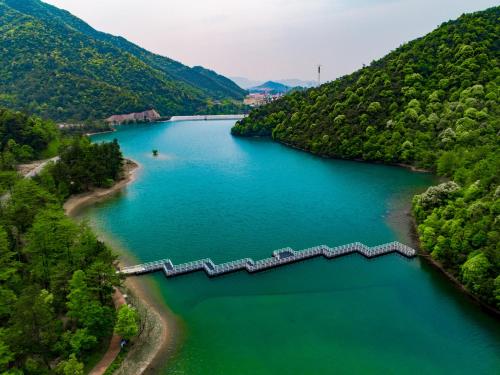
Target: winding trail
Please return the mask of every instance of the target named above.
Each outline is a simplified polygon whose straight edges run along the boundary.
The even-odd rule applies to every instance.
[[[100,375],[104,374],[107,369],[115,359],[119,353],[121,349],[120,345],[121,337],[114,333],[113,335],[108,348],[106,352],[98,363],[94,367],[89,373],[89,375]],[[113,297],[113,301],[117,311],[122,305],[126,304],[125,298],[119,289],[115,288],[115,291]]]
[[[52,162],[56,162],[58,161],[60,157],[58,156],[57,156],[50,159],[44,161],[26,174],[23,176],[26,178],[32,178],[36,176],[43,170],[46,165]]]

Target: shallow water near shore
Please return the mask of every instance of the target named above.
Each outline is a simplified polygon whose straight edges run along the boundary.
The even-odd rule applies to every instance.
[[[158,287],[165,302],[184,323],[175,354],[165,359],[164,374],[468,374],[500,374],[500,324],[482,312],[435,270],[417,259],[410,260],[394,255],[369,260],[353,255],[334,260],[316,259],[252,275],[242,272],[211,279],[201,272],[167,280],[160,274],[148,276]],[[141,261],[169,258],[175,263],[210,257],[216,262],[252,257],[256,259],[270,256],[273,250],[287,246],[299,249],[321,244],[334,246],[356,241],[371,245],[397,240],[409,243],[405,216],[390,211],[436,181],[433,176],[400,168],[318,158],[266,140],[233,138],[229,133],[234,121],[186,121],[120,127],[116,133],[93,136],[94,141],[118,139],[126,156],[138,161],[142,166],[136,180],[118,197],[86,209],[83,215],[101,230],[122,243]],[[160,157],[153,158],[152,149],[160,150]]]

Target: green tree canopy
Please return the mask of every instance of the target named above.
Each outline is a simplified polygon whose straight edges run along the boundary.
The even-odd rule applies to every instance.
[[[117,320],[114,331],[117,334],[123,338],[129,340],[137,335],[139,328],[138,324],[139,318],[138,314],[135,309],[126,305],[122,305],[118,312]]]
[[[459,19],[445,23],[427,35],[403,45],[386,56],[355,72],[315,88],[287,95],[281,99],[251,111],[248,117],[238,122],[232,129],[232,134],[240,136],[271,136],[276,141],[323,156],[409,165],[426,168],[446,177],[449,181],[428,190],[413,200],[413,211],[417,220],[421,246],[485,302],[500,307],[495,295],[494,281],[500,275],[499,226],[499,197],[500,157],[498,136],[500,132],[499,91],[499,27],[500,7],[496,6],[484,11],[463,15]],[[482,254],[479,258],[469,256],[478,252]]]

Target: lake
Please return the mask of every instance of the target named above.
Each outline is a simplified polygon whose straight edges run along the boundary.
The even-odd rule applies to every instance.
[[[211,279],[201,272],[170,279],[159,274],[147,276],[161,292],[161,298],[182,321],[175,354],[165,359],[165,374],[227,375],[253,374],[500,374],[500,324],[481,311],[435,270],[419,259],[408,260],[394,254],[368,261],[357,254],[333,260],[315,259],[252,275],[242,272]],[[94,141],[118,139],[125,155],[142,164],[137,179],[120,196],[85,210],[84,215],[101,231],[121,244],[140,262],[169,258],[175,263],[211,257],[216,263],[250,256],[257,259],[269,257],[273,250],[289,246],[297,250],[321,244],[333,246],[359,241],[371,246],[395,240],[410,244],[406,211],[413,195],[437,182],[434,176],[395,167],[319,158],[263,139],[234,138],[229,133],[234,121],[187,121],[121,126],[116,133],[93,136]],[[159,157],[152,157],[152,149],[159,149]]]

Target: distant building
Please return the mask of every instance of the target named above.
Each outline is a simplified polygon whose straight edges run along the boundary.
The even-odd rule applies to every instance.
[[[271,95],[267,93],[252,93],[254,94],[249,94],[244,100],[244,104],[249,106],[256,107],[269,103],[282,97],[284,95],[282,94],[275,94]]]
[[[142,112],[138,113],[134,113],[115,115],[108,117],[105,121],[110,124],[117,125],[125,123],[142,122],[147,122],[156,121],[161,118],[160,114],[156,110],[152,109]]]

